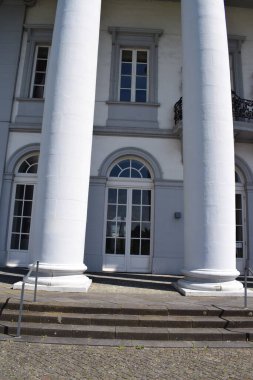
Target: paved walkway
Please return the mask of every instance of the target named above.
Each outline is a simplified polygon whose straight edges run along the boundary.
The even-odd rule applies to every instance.
[[[223,344],[218,342],[209,342],[206,347],[200,342],[179,342],[173,347],[166,348],[156,347],[148,347],[141,343],[133,347],[120,346],[116,347],[104,346],[92,346],[34,343],[21,341],[0,341],[0,380],[22,379],[59,380],[73,380],[77,379],[92,380],[117,380],[121,379],[134,380],[152,380],[156,379],[163,380],[196,380],[223,380],[230,379],[253,380],[253,345],[247,343],[233,342],[225,348]],[[116,282],[108,276],[102,279],[97,276],[87,294],[73,293],[38,292],[38,298],[39,302],[110,306],[127,305],[136,307],[149,306],[184,308],[243,308],[243,297],[185,297],[176,292],[171,285],[178,278],[169,276],[147,276],[143,278],[138,274],[136,278],[124,276]],[[20,291],[10,289],[12,283],[19,279],[19,274],[8,274],[0,272],[0,301],[5,300],[10,296],[13,300],[20,295]],[[26,300],[32,300],[32,292],[26,291]],[[253,297],[248,299],[248,307],[253,309]]]
[[[88,293],[67,293],[38,291],[37,302],[78,304],[89,305],[114,306],[123,305],[136,307],[153,306],[176,308],[220,308],[224,309],[235,308],[244,308],[244,297],[220,296],[215,297],[191,296],[184,297],[176,291],[172,286],[179,277],[173,276],[140,275],[136,274],[131,275],[125,274],[112,275],[106,274],[91,274],[90,277],[94,279]],[[21,278],[19,274],[9,272],[9,274],[0,270],[0,301],[5,300],[9,297],[14,300],[20,297],[20,291],[11,289],[11,285]],[[26,300],[32,300],[33,292],[26,290],[25,297]],[[253,297],[248,297],[248,308],[253,309]],[[251,294],[253,289],[250,289]]]

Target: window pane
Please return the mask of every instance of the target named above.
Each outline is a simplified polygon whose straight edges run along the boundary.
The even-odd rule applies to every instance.
[[[115,166],[114,166],[110,173],[110,177],[118,177],[119,174],[121,170],[117,165]]]
[[[141,232],[141,237],[144,238],[150,238],[150,223],[142,223]]]
[[[147,76],[147,64],[137,63],[136,68],[136,74],[138,75]]]
[[[131,75],[132,73],[132,64],[130,63],[122,63],[121,66],[121,75]]]
[[[125,237],[126,235],[126,223],[124,222],[119,222],[117,228],[118,226],[118,236],[121,237]]]
[[[142,208],[142,221],[150,221],[150,216],[151,208],[149,206],[145,206],[143,207]]]
[[[120,90],[120,101],[131,101],[131,90]]]
[[[147,63],[147,51],[137,51],[137,62],[146,63]]]
[[[147,92],[143,90],[136,90],[136,97],[135,101],[138,102],[146,102],[146,96]]]
[[[236,241],[243,241],[243,233],[242,228],[241,226],[237,226],[236,229]]]
[[[12,234],[11,239],[11,249],[17,249],[18,251],[19,247],[19,235],[17,234]]]
[[[21,218],[15,217],[13,218],[12,231],[13,232],[19,233],[20,232],[21,224]]]
[[[130,160],[123,160],[119,162],[118,165],[119,165],[121,169],[129,168],[130,166]]]
[[[130,178],[130,169],[125,169],[121,172],[120,177],[126,178]]]
[[[46,58],[48,58],[48,54],[49,48],[47,47],[39,47],[38,49],[38,53],[37,57],[40,58],[48,59]]]
[[[118,215],[117,219],[119,220],[123,220],[122,221],[126,219],[126,206],[118,206]]]
[[[242,213],[239,209],[239,211],[236,211],[236,224],[238,225],[242,225]]]
[[[24,161],[20,166],[18,172],[21,173],[26,173],[29,167],[28,163],[26,162],[28,161]]]
[[[108,192],[108,203],[112,203],[113,204],[117,203],[117,190],[115,189],[109,189]]]
[[[28,250],[29,242],[29,235],[25,235],[23,234],[21,235],[20,246],[20,250]]]
[[[17,216],[22,216],[23,210],[23,201],[15,201],[14,210],[14,215]]]
[[[108,205],[107,218],[109,220],[115,220],[116,216],[116,206],[112,205]]]
[[[131,168],[131,178],[142,178],[140,172],[133,168]]]
[[[34,185],[26,185],[25,195],[25,199],[28,200],[32,200],[33,198]]]
[[[22,233],[26,233],[29,234],[30,230],[30,226],[31,220],[30,218],[23,218],[22,225]]]
[[[133,190],[132,193],[132,203],[135,204],[140,205],[141,203],[141,190]]]
[[[146,91],[147,87],[147,79],[148,78],[144,77],[137,76],[136,79],[136,89],[145,89]]]
[[[140,225],[139,221],[138,223],[134,222],[136,223],[131,223],[131,237],[134,238],[140,238]]]
[[[132,62],[132,51],[130,50],[122,50],[122,61],[127,62]]]
[[[32,174],[36,174],[38,169],[38,164],[35,164],[31,165],[27,172],[28,173]]]
[[[121,79],[121,85],[120,83],[121,88],[131,88],[131,76],[123,76],[122,74]]]
[[[109,238],[107,238],[106,241],[106,253],[109,254],[113,254],[115,250],[115,239]]]
[[[125,254],[125,239],[116,239],[116,254]]]
[[[143,190],[142,193],[142,204],[147,205],[151,205],[151,191],[149,190]]]
[[[151,178],[149,170],[145,167],[144,166],[141,170],[142,177],[145,178]]]
[[[31,216],[32,210],[32,201],[26,201],[24,202],[23,215],[26,216]]]
[[[34,86],[33,91],[32,97],[35,98],[43,98],[44,94],[44,86]]]
[[[132,168],[134,168],[138,170],[144,165],[140,162],[136,160],[132,160],[131,163]]]
[[[24,194],[24,190],[25,186],[23,185],[17,184],[16,187],[16,191],[15,198],[18,199],[23,199]]]
[[[38,59],[36,65],[36,72],[41,71],[41,72],[45,72],[47,67],[47,60],[42,60]]]
[[[139,255],[140,240],[138,239],[131,239],[131,249],[130,254],[133,255]]]
[[[118,203],[121,204],[126,204],[127,202],[127,190],[125,189],[119,189],[118,192]]]
[[[140,206],[133,206],[132,209],[132,220],[135,221],[140,221]]]
[[[240,194],[236,194],[236,209],[241,209],[242,208],[241,195]]]
[[[150,240],[141,240],[141,255],[149,255],[150,253]]]
[[[107,222],[107,227],[106,236],[111,237],[115,237],[116,235],[116,223],[114,222]]]
[[[243,248],[241,247],[237,247],[236,250],[236,258],[243,258]]]
[[[43,84],[44,86],[45,82],[45,73],[36,73],[34,81],[34,84],[41,85],[39,84]]]

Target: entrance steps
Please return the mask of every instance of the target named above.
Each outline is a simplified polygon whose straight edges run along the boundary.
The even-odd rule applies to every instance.
[[[236,341],[240,342],[253,341],[253,310],[243,309],[230,309],[224,310],[218,307],[176,308],[153,306],[140,307],[135,305],[111,306],[90,304],[86,305],[33,303],[29,302],[24,305],[21,332],[22,337],[29,336],[41,338],[45,337],[60,338],[66,338],[70,341],[79,339],[80,344],[84,338],[92,339],[130,341],[214,341]],[[6,338],[16,335],[19,303],[13,301],[5,304],[0,302],[0,334]]]

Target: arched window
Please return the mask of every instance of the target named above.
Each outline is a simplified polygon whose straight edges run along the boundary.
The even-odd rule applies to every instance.
[[[17,164],[15,172],[12,200],[10,217],[9,240],[9,252],[28,252],[30,244],[32,223],[31,223],[33,211],[33,204],[37,180],[38,159],[38,155],[36,152],[25,157]],[[27,260],[21,260],[22,262]]]
[[[104,255],[104,261],[103,270],[109,270],[149,272],[151,267],[153,225],[153,183],[151,171],[146,163],[136,157],[128,156],[115,163],[109,170],[107,184],[107,196],[105,230]]]
[[[141,162],[135,159],[124,159],[119,162],[114,166],[113,167],[110,172],[110,177],[123,178],[137,178],[150,179],[151,177],[149,169]]]

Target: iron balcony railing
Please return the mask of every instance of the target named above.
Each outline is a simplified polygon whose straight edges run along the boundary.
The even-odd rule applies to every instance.
[[[253,100],[244,99],[240,97],[233,91],[232,92],[232,101],[233,119],[236,121],[240,121],[249,122],[253,121]],[[175,125],[176,125],[181,121],[182,121],[183,116],[182,115],[182,105],[183,101],[182,96],[174,106],[174,117]]]

